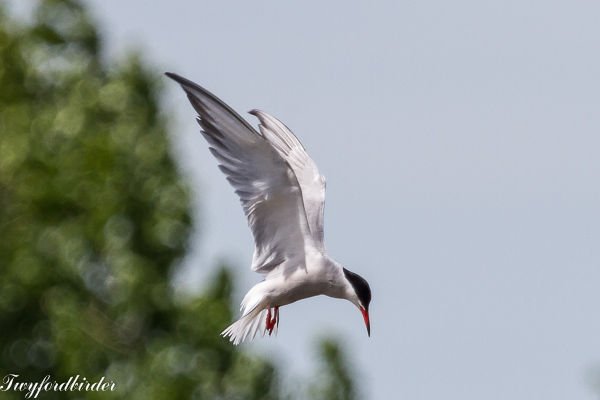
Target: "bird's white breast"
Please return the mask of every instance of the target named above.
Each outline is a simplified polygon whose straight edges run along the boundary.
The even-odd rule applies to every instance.
[[[340,297],[339,293],[343,293],[343,286],[341,268],[337,267],[334,262],[317,251],[313,252],[307,252],[304,260],[305,268],[289,269],[295,271],[287,277],[283,274],[271,277],[261,283],[266,291],[266,296],[270,304],[280,306],[286,305],[306,298],[321,295],[327,295],[333,297]]]

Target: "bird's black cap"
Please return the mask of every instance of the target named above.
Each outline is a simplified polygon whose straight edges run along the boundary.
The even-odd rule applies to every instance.
[[[353,287],[362,306],[368,311],[369,304],[371,300],[371,292],[370,287],[367,281],[359,275],[348,270],[344,268],[343,269],[346,279],[350,282]]]

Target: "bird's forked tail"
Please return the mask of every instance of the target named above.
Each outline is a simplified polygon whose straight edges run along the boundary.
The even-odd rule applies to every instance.
[[[224,330],[221,335],[225,337],[229,336],[234,345],[237,345],[246,339],[253,340],[259,331],[262,338],[268,330],[270,336],[273,334],[277,335],[277,330],[279,322],[278,307],[270,308],[266,308],[256,307],[250,312],[244,315],[237,321]]]

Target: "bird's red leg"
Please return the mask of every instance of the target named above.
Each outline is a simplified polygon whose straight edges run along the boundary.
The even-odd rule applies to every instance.
[[[278,311],[279,307],[277,306],[275,307],[274,308],[274,314],[272,320],[271,317],[271,308],[268,308],[268,311],[266,319],[266,329],[269,333],[269,335],[271,335],[276,323],[278,322]]]

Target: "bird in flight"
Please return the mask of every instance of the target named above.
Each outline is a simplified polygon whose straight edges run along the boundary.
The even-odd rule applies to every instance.
[[[366,279],[344,268],[327,254],[324,242],[323,217],[325,193],[325,180],[295,135],[279,120],[259,110],[250,111],[260,122],[258,132],[221,100],[197,84],[174,73],[165,74],[181,85],[196,112],[201,131],[227,180],[233,187],[240,200],[254,238],[255,246],[251,269],[263,275],[264,280],[250,289],[241,303],[242,317],[221,333],[236,345],[248,338],[252,340],[258,334],[276,334],[279,322],[279,308],[305,298],[321,295],[350,300],[361,312],[370,337],[369,305],[371,300],[371,291]]]

